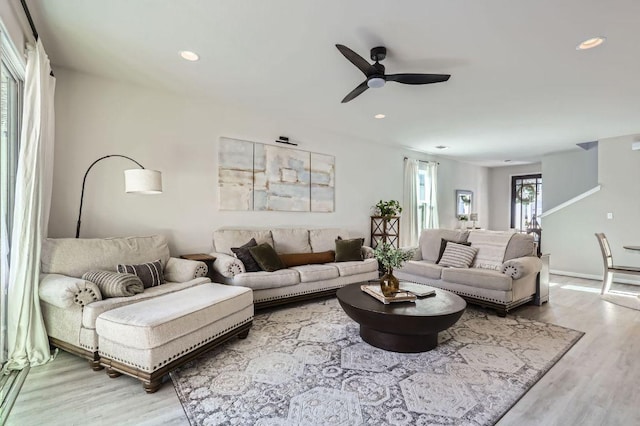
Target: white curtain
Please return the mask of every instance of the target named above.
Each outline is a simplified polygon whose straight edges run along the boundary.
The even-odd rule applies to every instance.
[[[418,194],[419,174],[418,160],[405,158],[404,163],[404,173],[402,213],[401,220],[400,245],[403,247],[412,247],[418,244],[419,229],[418,206]]]
[[[34,46],[28,47],[20,148],[16,183],[15,212],[13,225],[8,297],[8,361],[4,368],[5,371],[43,364],[52,359],[47,336],[39,305],[38,286],[40,267],[41,240],[46,237],[50,206],[53,168],[54,126],[54,102],[55,80],[50,74],[51,70],[49,60],[39,39]]]
[[[424,183],[425,189],[424,193],[425,193],[424,203],[425,219],[424,228],[432,229],[439,228],[439,221],[437,199],[437,172],[438,162],[429,162],[427,163],[422,163],[421,166],[425,176]]]

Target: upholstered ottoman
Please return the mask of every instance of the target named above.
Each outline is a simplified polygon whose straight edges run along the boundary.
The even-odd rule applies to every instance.
[[[188,361],[235,336],[245,339],[251,326],[254,312],[252,290],[248,288],[211,283],[207,283],[111,310],[100,315],[96,321],[96,327],[101,365],[106,366],[109,377],[116,377],[124,374],[141,379],[146,392],[153,393],[159,389],[164,375]]]

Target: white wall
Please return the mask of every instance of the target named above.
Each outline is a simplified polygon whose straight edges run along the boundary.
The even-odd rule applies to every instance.
[[[120,154],[132,157],[148,168],[162,170],[164,193],[156,196],[125,194],[123,171],[133,165],[126,160],[117,158],[104,159],[94,167],[88,177],[85,195],[81,237],[98,237],[160,233],[168,236],[173,254],[211,250],[211,232],[222,226],[292,226],[343,227],[355,234],[369,237],[371,207],[380,199],[402,199],[402,168],[404,156],[426,160],[436,158],[339,135],[295,121],[261,115],[217,104],[212,101],[192,99],[86,75],[58,67],[55,72],[57,80],[56,103],[56,142],[53,196],[49,232],[51,237],[74,237],[82,178],[87,167],[96,159],[107,154]],[[263,212],[239,212],[217,211],[217,143],[222,136],[272,144],[279,135],[286,135],[300,142],[299,149],[334,155],[336,159],[335,213]],[[453,192],[457,188],[473,190],[482,216],[488,216],[487,197],[484,187],[488,174],[488,169],[439,158],[440,210],[442,226],[455,226]]]
[[[543,236],[542,241],[543,252],[550,253],[550,268],[554,271],[578,276],[601,277],[603,269],[600,251],[594,232],[604,232],[607,236],[611,246],[614,262],[618,264],[640,266],[640,253],[623,250],[623,245],[640,245],[640,228],[637,221],[640,216],[640,151],[631,151],[631,144],[639,135],[626,136],[600,140],[598,150],[598,163],[600,190],[592,195],[542,219]],[[608,212],[614,213],[612,221],[605,218]],[[554,184],[561,185],[561,181]]]
[[[542,161],[543,187],[543,212],[551,209],[597,186],[598,182],[598,148],[596,146],[587,151],[579,148],[573,150],[545,155]]]
[[[20,53],[24,51],[27,35],[31,33],[27,31],[28,25],[21,6],[19,0],[2,0],[0,3],[0,16],[4,25],[6,28],[11,39]]]
[[[510,222],[511,196],[511,178],[514,176],[541,173],[542,167],[540,163],[523,165],[490,168],[489,173],[489,204],[490,204],[488,225],[490,230],[508,230],[511,226]],[[543,177],[543,197],[546,190],[546,182],[544,174]]]

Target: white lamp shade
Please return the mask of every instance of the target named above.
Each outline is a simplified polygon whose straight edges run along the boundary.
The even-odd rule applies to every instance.
[[[158,194],[162,193],[162,179],[161,172],[155,170],[143,169],[131,169],[124,171],[125,175],[125,191],[128,193],[153,194]]]

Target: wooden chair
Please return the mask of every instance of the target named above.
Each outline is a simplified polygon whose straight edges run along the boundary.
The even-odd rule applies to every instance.
[[[598,240],[603,257],[604,267],[604,271],[603,284],[601,294],[607,293],[610,289],[612,282],[614,273],[632,275],[640,275],[640,267],[614,265],[613,263],[611,251],[608,241],[604,233],[595,233],[595,235]]]

